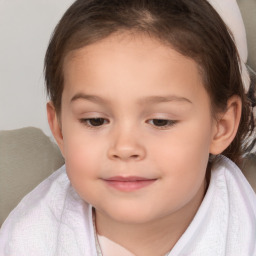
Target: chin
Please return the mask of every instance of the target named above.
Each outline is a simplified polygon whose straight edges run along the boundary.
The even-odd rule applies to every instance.
[[[124,224],[144,224],[155,220],[162,217],[156,215],[158,214],[153,212],[152,207],[148,208],[144,207],[132,207],[131,205],[127,204],[127,206],[121,206],[103,210],[101,208],[100,212],[106,216],[114,221],[123,223]]]

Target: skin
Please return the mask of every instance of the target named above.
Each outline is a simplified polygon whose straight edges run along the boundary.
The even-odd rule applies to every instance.
[[[211,112],[211,105],[209,96],[204,88],[198,66],[195,61],[180,54],[170,47],[162,44],[158,41],[143,35],[117,34],[91,45],[69,53],[64,61],[64,86],[60,116],[56,115],[55,109],[51,101],[47,106],[49,124],[65,159],[67,172],[73,186],[82,198],[96,208],[96,221],[98,233],[105,236],[118,243],[137,255],[163,255],[172,248],[184,232],[195,215],[204,197],[206,185],[205,176],[209,153],[219,154],[232,142],[237,130],[241,113],[241,100],[235,96],[230,99],[225,113],[220,113],[218,120],[213,119]],[[150,185],[133,191],[120,191],[110,186],[105,180],[114,176],[138,176],[154,180]],[[101,118],[102,122],[96,121],[97,127],[91,118]]]

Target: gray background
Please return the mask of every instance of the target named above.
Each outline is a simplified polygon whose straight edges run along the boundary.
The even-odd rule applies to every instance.
[[[43,70],[43,64],[44,56],[52,31],[60,18],[73,0],[0,0],[0,130],[7,130],[30,126],[40,127],[47,135],[51,135],[48,126],[46,112],[46,104],[47,100],[44,87]]]

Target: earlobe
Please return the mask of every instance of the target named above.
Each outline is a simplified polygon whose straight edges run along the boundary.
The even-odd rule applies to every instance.
[[[49,125],[52,133],[62,153],[62,154],[64,158],[63,143],[63,137],[60,122],[59,122],[55,107],[54,106],[52,102],[48,102],[47,105],[47,116]]]
[[[218,119],[216,123],[216,128],[213,137],[210,149],[210,153],[214,155],[217,155],[223,152],[231,143],[235,137],[238,129],[241,117],[241,112],[242,106],[240,97],[235,95],[230,98],[227,103],[227,108],[225,112],[219,114]]]

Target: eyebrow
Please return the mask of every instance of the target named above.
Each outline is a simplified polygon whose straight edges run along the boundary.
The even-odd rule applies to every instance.
[[[188,99],[187,98],[175,95],[170,95],[166,96],[150,96],[139,100],[138,103],[142,105],[151,104],[162,103],[176,101],[188,103],[192,104],[192,102]],[[96,103],[103,104],[108,104],[108,101],[100,97],[95,95],[91,95],[82,93],[78,93],[74,95],[71,100],[71,103],[79,99],[81,99],[89,101]]]
[[[162,103],[176,101],[182,102],[186,102],[192,104],[192,102],[188,99],[187,98],[175,95],[169,95],[167,96],[150,96],[140,100],[139,103],[142,104],[147,104]]]
[[[93,102],[97,103],[106,104],[108,101],[98,96],[94,95],[90,95],[82,93],[78,93],[74,95],[71,100],[71,103],[79,99],[87,100]]]

